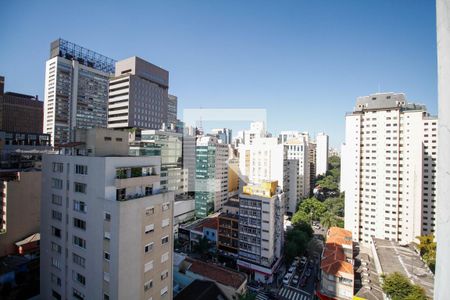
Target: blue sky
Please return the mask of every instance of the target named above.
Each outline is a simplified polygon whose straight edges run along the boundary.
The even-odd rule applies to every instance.
[[[330,135],[331,145],[338,146],[344,140],[344,114],[353,109],[356,97],[379,91],[404,92],[411,101],[426,104],[432,115],[437,113],[435,7],[433,0],[372,0],[256,1],[24,1],[5,1],[0,12],[0,74],[6,76],[6,90],[38,95],[43,99],[45,66],[51,40],[61,37],[115,59],[137,55],[170,71],[170,93],[179,96],[179,112],[186,108],[267,108],[269,131],[276,133],[282,130],[299,130],[314,133],[325,131]]]

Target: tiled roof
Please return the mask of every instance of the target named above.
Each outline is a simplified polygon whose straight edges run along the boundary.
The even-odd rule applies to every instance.
[[[344,246],[352,248],[352,235],[350,231],[341,228],[335,227],[331,227],[328,231],[327,235],[327,239],[324,250],[321,263],[321,268],[323,272],[337,276],[343,276],[348,277],[349,273],[353,277],[353,265],[348,262],[344,250]]]
[[[191,263],[187,270],[189,271],[202,276],[203,277],[208,278],[218,283],[238,289],[246,280],[246,275],[230,270],[224,268],[214,264],[208,263],[198,260],[187,257],[185,262]]]
[[[342,228],[336,227],[331,227],[328,231],[327,235],[327,239],[326,242],[328,243],[332,243],[340,245],[352,245],[352,233],[349,231]]]

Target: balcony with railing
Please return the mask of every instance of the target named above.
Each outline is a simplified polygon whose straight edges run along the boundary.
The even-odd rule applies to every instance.
[[[160,181],[160,175],[156,173],[155,167],[151,166],[147,166],[143,167],[134,167],[116,168],[116,177],[115,184],[118,189],[134,187],[143,186],[149,186]]]

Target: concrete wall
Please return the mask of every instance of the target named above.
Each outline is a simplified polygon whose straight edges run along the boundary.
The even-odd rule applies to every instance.
[[[447,200],[450,193],[450,163],[449,159],[450,139],[450,87],[449,83],[450,79],[450,0],[436,0],[437,24],[438,73],[439,119],[438,133],[439,137],[438,146],[439,150],[438,154],[437,209],[437,253],[435,291],[434,299],[446,299],[450,293],[450,258],[449,252],[450,246],[450,201]]]
[[[40,214],[41,192],[41,171],[34,171],[32,172],[18,172],[18,180],[4,182],[4,190],[6,201],[6,232],[0,234],[0,257],[17,252],[15,243],[35,233],[40,233]],[[51,216],[45,216],[50,218]]]

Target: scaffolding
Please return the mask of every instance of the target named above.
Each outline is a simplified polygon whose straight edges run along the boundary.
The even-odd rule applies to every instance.
[[[83,47],[68,41],[60,38],[51,43],[51,50],[50,54],[51,58],[57,56],[65,58],[71,60],[76,60],[81,64],[95,69],[101,71],[111,74],[115,73],[115,60]]]

